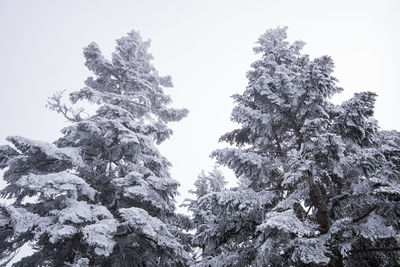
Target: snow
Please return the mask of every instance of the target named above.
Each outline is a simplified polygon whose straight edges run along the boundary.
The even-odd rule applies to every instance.
[[[87,202],[83,201],[77,201],[70,198],[67,203],[68,207],[61,210],[55,210],[50,213],[57,215],[59,223],[63,223],[70,222],[78,224],[93,221],[98,222],[101,218],[105,218],[110,219],[114,217],[112,215],[105,206],[88,204]]]
[[[116,243],[113,239],[113,235],[117,230],[117,222],[113,219],[105,219],[96,223],[85,226],[82,230],[83,235],[85,240],[90,246],[95,247],[95,253],[99,255],[109,256],[112,252],[113,248]]]
[[[330,263],[330,258],[326,255],[330,255],[330,252],[325,245],[326,238],[322,237],[323,238],[298,238],[292,241],[290,245],[294,247],[294,250],[292,254],[292,260],[296,262],[298,260],[306,264],[313,264],[311,263],[323,265]]]
[[[19,136],[9,136],[11,137],[7,137],[7,141],[8,141],[14,144],[17,148],[23,152],[32,151],[30,152],[35,152],[35,149],[40,151],[51,157],[58,159],[63,159],[64,153],[60,153],[59,149],[55,146],[49,143],[41,141],[33,140]]]
[[[15,183],[20,186],[28,188],[42,193],[42,197],[47,198],[53,198],[61,195],[66,192],[74,198],[78,198],[78,193],[82,194],[86,196],[90,199],[94,199],[96,191],[89,186],[83,179],[77,176],[66,171],[41,175],[30,174],[30,175],[23,176]]]
[[[117,48],[110,61],[105,59],[97,45],[93,43],[84,49],[85,64],[95,75],[85,80],[86,87],[70,95],[72,102],[88,100],[100,105],[97,113],[64,129],[64,136],[53,144],[15,136],[7,138],[21,154],[2,148],[2,166],[9,167],[5,179],[9,183],[2,193],[20,197],[1,215],[0,226],[12,227],[7,240],[19,240],[26,233],[34,233],[29,242],[37,242],[38,248],[46,251],[49,242],[56,246],[70,241],[78,244],[65,264],[71,266],[87,265],[99,256],[110,256],[114,251],[117,264],[125,265],[123,248],[128,244],[135,257],[135,246],[146,243],[146,261],[173,266],[184,265],[192,261],[183,247],[196,246],[201,250],[201,265],[225,266],[327,264],[335,265],[337,258],[345,265],[358,257],[354,253],[356,246],[378,249],[390,241],[396,251],[399,241],[398,208],[399,182],[399,132],[378,132],[378,124],[372,117],[376,94],[370,92],[360,93],[338,107],[329,102],[329,97],[342,90],[333,76],[333,60],[327,56],[310,60],[308,55],[301,55],[302,42],[286,42],[286,28],[276,28],[262,35],[255,50],[261,57],[247,74],[249,83],[243,94],[234,96],[237,105],[232,112],[232,120],[240,124],[238,129],[224,135],[221,139],[237,146],[214,151],[212,155],[219,163],[231,168],[242,182],[237,188],[226,189],[223,177],[215,171],[206,176],[203,172],[195,182],[197,200],[189,200],[188,208],[193,214],[193,220],[175,217],[173,196],[177,194],[178,183],[169,174],[170,162],[160,154],[154,143],[163,141],[172,133],[166,122],[178,121],[187,114],[187,110],[166,107],[172,99],[163,93],[163,86],[172,86],[168,77],[160,77],[150,62],[151,55],[147,53],[148,42],[143,42],[137,32],[132,32],[117,41]],[[376,253],[374,261],[388,262],[392,258]],[[196,226],[194,238],[180,228]],[[112,250],[121,239],[121,250]],[[33,195],[34,201],[21,201]]]
[[[174,188],[178,186],[179,184],[175,179],[169,178],[168,177],[162,178],[154,176],[149,176],[146,180],[154,189],[162,191],[166,191],[170,189],[170,188]]]
[[[171,248],[175,250],[182,250],[182,246],[177,241],[173,235],[169,232],[166,225],[160,220],[156,218],[149,215],[145,210],[139,208],[131,207],[133,208],[121,209],[119,210],[121,215],[127,224],[135,230],[141,233],[154,240],[158,245]]]
[[[161,231],[166,226],[160,220],[151,216],[143,209],[139,208],[131,207],[133,208],[123,209],[119,210],[121,215],[129,226],[140,229],[140,231],[150,237],[155,238],[157,237],[157,233]]]
[[[65,225],[55,224],[57,225],[52,225],[48,226],[47,231],[49,235],[49,240],[51,243],[55,243],[61,239],[72,237],[74,234],[78,233],[78,228],[71,225]]]
[[[44,251],[72,243],[77,245],[61,261],[68,266],[85,266],[92,261],[115,252],[116,265],[126,265],[127,258],[122,250],[112,251],[117,241],[129,242],[146,243],[151,239],[154,243],[146,253],[149,267],[160,263],[172,266],[183,266],[192,260],[180,243],[181,227],[170,222],[175,220],[173,196],[177,194],[178,183],[169,176],[170,162],[161,155],[156,145],[168,138],[172,132],[166,122],[179,121],[187,114],[187,110],[167,107],[172,99],[164,93],[164,87],[173,86],[169,76],[160,76],[150,61],[152,57],[147,50],[149,42],[142,40],[138,32],[133,31],[117,41],[116,52],[112,54],[112,60],[105,59],[96,43],[92,43],[84,49],[85,65],[94,73],[85,82],[86,87],[69,95],[73,104],[80,100],[92,101],[98,109],[95,114],[70,120],[72,124],[62,130],[63,136],[53,144],[17,136],[7,138],[21,154],[15,153],[7,147],[0,148],[1,168],[10,167],[4,177],[8,184],[1,193],[23,199],[34,195],[34,200],[28,202],[16,200],[10,208],[10,218],[1,218],[1,224],[8,224],[15,229],[10,232],[10,240],[19,240],[22,234],[33,230],[35,236],[30,239],[39,249],[31,258],[38,257],[46,264],[53,264],[55,257],[64,255],[39,254]],[[116,238],[117,232],[125,227],[135,230],[133,235]],[[121,216],[115,211],[120,207],[132,207],[120,210]],[[135,259],[137,265],[143,265],[142,259]],[[73,111],[68,106],[64,104],[65,111]],[[151,211],[152,217],[145,209]]]
[[[82,166],[82,160],[76,148],[59,148],[56,146],[47,142],[35,140],[30,139],[19,136],[11,136],[6,139],[16,146],[17,150],[18,149],[25,153],[33,153],[40,152],[51,158],[56,159],[62,161],[71,161],[78,166]]]
[[[317,225],[313,224],[309,222],[304,222],[300,221],[291,209],[283,212],[274,212],[274,211],[267,213],[264,222],[257,227],[257,231],[264,232],[274,228],[285,232],[294,234],[299,237],[308,236],[312,236],[316,233]]]
[[[110,212],[104,206],[96,205],[90,205],[83,201],[70,200],[68,207],[60,211],[56,210],[51,212],[55,217],[56,222],[48,227],[48,234],[51,236],[50,241],[54,243],[60,239],[69,237],[79,232],[83,234],[85,242],[89,245],[95,248],[95,254],[107,256],[112,252],[115,242],[113,239],[113,235],[117,230],[118,223]]]
[[[30,231],[32,228],[38,224],[40,224],[41,218],[36,214],[29,212],[22,208],[17,208],[10,206],[11,207],[7,207],[7,209],[10,215],[11,220],[13,224],[14,231],[18,234]]]
[[[135,186],[131,186],[124,188],[124,196],[129,198],[136,199],[142,202],[149,202],[155,207],[161,210],[168,210],[169,208],[168,204],[165,201],[160,195],[160,194],[150,187],[148,183],[147,182],[143,180],[140,184]]]

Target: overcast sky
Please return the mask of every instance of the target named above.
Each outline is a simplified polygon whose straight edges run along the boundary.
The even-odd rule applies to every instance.
[[[65,89],[69,92],[80,89],[89,73],[83,64],[82,48],[94,40],[99,45],[107,58],[114,49],[115,40],[133,29],[140,31],[143,37],[152,40],[150,51],[155,57],[154,64],[162,75],[171,75],[175,86],[167,91],[174,100],[173,107],[184,107],[190,110],[189,117],[172,125],[175,135],[161,146],[162,153],[173,163],[172,174],[182,185],[180,191],[184,196],[202,169],[210,170],[213,164],[208,155],[215,149],[224,145],[217,142],[220,135],[232,128],[229,118],[233,106],[230,95],[244,91],[246,84],[245,73],[256,58],[251,51],[258,37],[269,28],[288,26],[289,41],[300,39],[307,43],[304,51],[315,57],[329,54],[337,64],[335,74],[345,91],[335,101],[347,99],[355,92],[370,90],[379,94],[376,109],[376,116],[382,129],[400,129],[400,90],[399,86],[400,40],[400,1],[319,1],[232,1],[189,1],[151,1],[101,1],[97,0],[41,1],[0,0],[0,144],[6,144],[5,136],[16,135],[53,142],[59,135],[60,129],[66,125],[65,119],[45,108],[46,99],[56,91]]]

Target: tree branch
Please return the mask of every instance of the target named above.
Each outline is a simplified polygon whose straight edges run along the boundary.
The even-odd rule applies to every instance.
[[[154,240],[142,234],[136,232],[135,233],[133,229],[128,229],[130,230],[126,230],[122,232],[115,233],[114,236],[115,237],[125,237],[131,234],[134,234],[142,238],[152,242],[156,244],[158,243]]]
[[[74,122],[78,122],[82,120],[81,114],[84,112],[84,109],[82,108],[75,110],[71,108],[69,108],[64,104],[61,102],[62,94],[63,94],[65,90],[58,92],[56,92],[51,98],[50,96],[48,100],[46,106],[50,109],[62,114],[67,120]]]
[[[272,125],[272,130],[274,137],[275,140],[277,145],[279,154],[282,156],[283,156],[283,152],[280,142],[281,141],[278,136],[276,132],[274,127]]]
[[[377,205],[375,205],[364,214],[359,217],[353,219],[352,222],[355,223],[356,223],[367,217],[369,214],[377,208]]]
[[[351,253],[356,253],[373,252],[395,252],[400,251],[400,247],[395,247],[391,248],[369,248],[356,250],[352,250]]]
[[[313,206],[314,205],[310,205],[305,215],[304,220],[306,219],[310,211]]]

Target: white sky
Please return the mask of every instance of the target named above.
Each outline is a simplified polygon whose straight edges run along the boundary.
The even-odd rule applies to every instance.
[[[319,1],[253,1],[204,1],[165,1],[161,0],[125,1],[74,0],[64,1],[30,1],[0,0],[0,144],[5,144],[5,137],[9,135],[20,135],[35,139],[54,141],[59,135],[59,130],[67,124],[61,116],[44,108],[47,98],[57,90],[65,89],[69,92],[80,89],[89,73],[83,64],[82,48],[93,41],[99,44],[107,58],[114,49],[115,40],[132,29],[139,30],[144,38],[152,39],[151,53],[155,56],[154,64],[161,74],[172,76],[175,87],[167,92],[173,97],[175,107],[187,107],[190,111],[189,117],[171,126],[176,134],[161,146],[162,153],[173,163],[172,174],[182,185],[180,191],[185,195],[202,169],[210,170],[214,162],[207,156],[216,148],[226,146],[217,143],[219,136],[232,128],[229,118],[233,106],[230,95],[244,91],[246,84],[245,74],[254,58],[252,48],[258,38],[266,29],[289,25],[289,41],[300,39],[307,43],[305,51],[314,57],[326,54],[332,56],[336,64],[335,75],[345,90],[337,100],[347,99],[356,91],[373,90],[379,95],[376,110],[376,117],[383,129],[400,129],[399,87],[400,39],[400,1]]]

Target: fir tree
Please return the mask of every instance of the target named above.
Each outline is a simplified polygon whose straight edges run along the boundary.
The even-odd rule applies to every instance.
[[[187,207],[189,212],[194,212],[198,204],[198,200],[204,196],[210,193],[215,192],[220,192],[226,189],[225,187],[227,183],[224,176],[220,170],[219,170],[217,165],[214,165],[213,170],[206,174],[204,170],[201,171],[194,183],[195,190],[189,190],[189,193],[193,194],[196,199],[185,199],[183,204],[180,206]]]
[[[164,88],[172,87],[171,77],[160,76],[151,63],[152,56],[148,53],[149,41],[143,41],[138,32],[132,31],[117,41],[116,49],[110,61],[104,58],[97,44],[93,43],[84,48],[85,65],[95,75],[86,79],[84,88],[70,94],[70,100],[75,103],[81,100],[89,101],[98,107],[94,115],[83,116],[83,110],[75,110],[61,102],[61,94],[56,94],[49,99],[49,108],[63,114],[72,124],[62,130],[63,136],[52,144],[15,136],[7,138],[14,146],[0,146],[0,168],[6,168],[3,179],[8,183],[1,196],[16,199],[11,206],[2,207],[0,215],[0,234],[2,241],[0,247],[0,258],[5,261],[21,246],[28,243],[32,245],[33,254],[21,260],[16,266],[187,266],[191,259],[180,241],[183,235],[179,230],[185,218],[175,214],[174,197],[177,193],[178,182],[170,177],[168,160],[162,156],[155,145],[169,138],[172,132],[167,126],[168,122],[180,120],[187,114],[187,110],[169,108],[172,99],[164,93]]]
[[[351,99],[340,105],[335,105],[328,101],[332,95],[342,91],[332,74],[334,67],[332,58],[325,56],[311,60],[308,55],[300,53],[305,43],[298,41],[291,44],[287,41],[286,28],[279,28],[268,31],[259,38],[255,51],[262,57],[251,65],[252,69],[247,73],[248,85],[243,94],[234,96],[236,103],[231,119],[241,127],[222,136],[221,140],[237,147],[216,150],[213,155],[219,163],[231,168],[242,182],[238,188],[206,195],[201,198],[201,206],[210,213],[206,214],[208,223],[201,226],[195,237],[204,248],[202,260],[197,266],[291,266],[312,265],[351,266],[358,264],[365,266],[391,266],[400,264],[400,215],[399,211],[400,189],[400,133],[395,131],[388,132],[380,131],[373,117],[373,111],[376,94],[370,92],[358,93]]]
[[[213,223],[213,208],[219,205],[210,206],[204,203],[203,204],[203,199],[207,199],[215,193],[224,191],[227,183],[224,176],[217,166],[215,164],[213,170],[206,174],[203,169],[198,176],[194,184],[195,190],[188,191],[195,196],[195,199],[185,199],[184,203],[180,206],[186,207],[193,217],[190,231],[195,229],[196,233],[189,241],[193,250],[193,258],[197,263],[202,256],[206,247],[203,242],[201,234],[206,227],[211,223]]]
[[[193,194],[197,197],[195,198],[200,198],[209,193],[214,192],[219,192],[226,188],[225,187],[227,183],[225,180],[225,178],[220,170],[219,170],[217,165],[214,165],[213,170],[209,172],[206,174],[203,169],[200,174],[198,176],[194,184],[195,188],[195,190],[190,190],[189,193]]]

